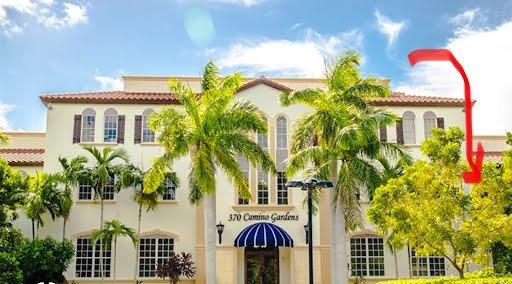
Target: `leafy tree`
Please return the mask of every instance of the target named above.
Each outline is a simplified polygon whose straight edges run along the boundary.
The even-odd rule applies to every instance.
[[[19,262],[16,257],[16,254],[24,247],[27,242],[27,238],[22,234],[21,230],[17,228],[7,227],[0,228],[0,283],[23,283],[23,275],[20,266]]]
[[[206,66],[201,83],[202,91],[200,97],[188,86],[183,83],[171,78],[169,82],[169,89],[177,97],[183,108],[168,107],[154,114],[150,120],[150,126],[155,132],[160,133],[157,141],[165,148],[165,154],[155,160],[144,182],[144,192],[154,192],[160,185],[168,168],[175,159],[190,155],[191,161],[189,176],[189,200],[194,204],[198,204],[203,199],[205,210],[204,215],[206,279],[206,283],[216,283],[216,265],[215,248],[216,232],[215,228],[216,218],[216,173],[218,169],[222,170],[230,179],[243,198],[251,198],[247,182],[237,162],[238,155],[244,157],[254,165],[260,164],[263,170],[276,173],[275,167],[268,153],[249,137],[250,133],[267,133],[267,126],[260,110],[252,103],[245,101],[239,101],[234,99],[235,94],[242,84],[242,76],[239,72],[219,79],[219,71],[213,62],[209,62]]]
[[[27,239],[23,234],[19,228],[0,228],[0,252],[12,253],[17,251],[25,245],[27,241]]]
[[[179,281],[181,276],[184,276],[190,278],[196,275],[196,269],[190,253],[181,252],[180,254],[176,254],[172,252],[168,259],[162,264],[157,264],[156,275],[164,279],[168,277],[171,284],[175,284]]]
[[[28,242],[16,255],[20,267],[23,273],[23,283],[29,284],[50,281],[58,283],[62,283],[64,279],[63,273],[69,265],[74,254],[74,248],[72,243],[68,240],[61,242],[55,240],[49,237],[40,240],[38,239]]]
[[[420,255],[442,255],[458,270],[460,278],[464,278],[464,271],[470,260],[485,263],[493,243],[500,241],[508,246],[512,246],[512,216],[506,213],[512,194],[512,188],[505,186],[495,165],[491,163],[485,163],[483,169],[483,178],[481,183],[472,186],[470,193],[466,192],[461,176],[466,166],[461,159],[461,145],[464,139],[464,134],[461,128],[453,127],[446,131],[438,128],[432,130],[431,137],[422,143],[421,152],[430,160],[418,160],[405,169],[402,176],[389,180],[387,184],[378,188],[372,204],[367,213],[370,220],[376,224],[379,232],[389,237],[389,242],[397,249],[409,244]]]
[[[64,187],[60,193],[59,200],[59,216],[63,218],[63,224],[62,239],[64,242],[66,231],[66,224],[73,204],[72,191],[79,183],[80,178],[84,177],[85,171],[84,165],[88,162],[87,157],[81,156],[76,157],[69,160],[63,156],[58,158],[60,164],[62,168],[61,177],[61,181]]]
[[[19,266],[19,263],[15,256],[9,253],[5,252],[0,252],[0,283],[23,283],[23,275],[22,271]]]
[[[43,214],[49,213],[53,221],[59,216],[60,208],[60,192],[58,188],[61,181],[61,176],[58,174],[51,174],[42,172],[38,172],[35,176],[29,178],[29,190],[24,209],[27,216],[32,222],[32,239],[35,239],[36,235],[36,227],[44,226]]]
[[[329,180],[334,183],[334,189],[328,189],[329,201],[333,207],[331,214],[331,282],[336,283],[348,283],[348,268],[346,262],[346,228],[351,229],[361,224],[361,216],[357,195],[361,187],[367,190],[370,197],[375,188],[382,183],[381,175],[374,162],[385,154],[392,158],[406,156],[402,147],[394,143],[380,141],[376,129],[396,123],[397,117],[384,110],[374,108],[367,102],[373,98],[390,96],[391,92],[387,81],[371,76],[362,76],[359,70],[362,56],[352,51],[346,51],[328,65],[324,89],[306,89],[282,94],[280,100],[283,107],[301,103],[312,109],[311,113],[304,115],[298,119],[292,136],[291,155],[287,162],[287,176],[292,176],[301,171],[309,169],[312,164],[315,169],[306,174]]]
[[[11,226],[10,221],[17,216],[17,210],[24,202],[28,187],[28,178],[23,176],[20,172],[8,165],[7,161],[0,157],[0,227]]]
[[[131,164],[125,168],[120,177],[124,187],[132,187],[134,190],[132,195],[132,199],[138,206],[138,215],[137,236],[140,236],[141,231],[142,213],[143,207],[146,207],[146,213],[150,210],[155,210],[157,206],[159,198],[166,192],[165,181],[164,179],[157,190],[149,193],[143,192],[143,185],[144,179],[147,173],[142,171],[142,169]],[[174,172],[170,172],[165,175],[169,180],[171,182],[177,187],[179,186],[179,180],[177,176]],[[135,255],[136,259],[134,274],[134,279],[137,279],[137,269],[139,265],[139,247],[137,246]]]
[[[112,273],[114,281],[116,280],[116,263],[117,241],[118,237],[122,236],[126,236],[130,238],[134,246],[136,246],[138,242],[138,237],[133,229],[128,227],[124,225],[117,219],[113,219],[113,220],[105,222],[104,226],[94,232],[91,236],[91,240],[94,247],[99,240],[103,249],[108,250],[113,241],[113,268]]]

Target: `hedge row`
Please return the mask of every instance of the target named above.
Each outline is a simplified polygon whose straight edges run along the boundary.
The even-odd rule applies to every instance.
[[[409,279],[395,280],[378,282],[384,284],[441,284],[445,283],[456,284],[512,284],[512,277],[498,277],[482,278],[464,279],[444,277],[438,277],[436,278],[414,279]]]

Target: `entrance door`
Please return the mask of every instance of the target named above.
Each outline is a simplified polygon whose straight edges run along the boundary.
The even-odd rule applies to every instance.
[[[245,275],[246,279],[245,283],[250,284],[279,284],[279,254],[278,249],[252,249],[246,248],[245,253]]]

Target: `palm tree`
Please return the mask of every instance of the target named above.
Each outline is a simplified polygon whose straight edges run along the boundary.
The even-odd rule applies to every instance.
[[[58,158],[60,164],[62,168],[61,177],[61,181],[64,187],[60,195],[60,208],[59,216],[63,218],[63,223],[62,240],[65,241],[66,229],[66,224],[69,217],[70,211],[73,204],[72,193],[72,189],[78,185],[80,179],[85,173],[84,169],[84,165],[88,162],[87,158],[83,156],[78,156],[69,160],[63,156]]]
[[[29,190],[24,209],[27,216],[32,222],[32,239],[36,238],[36,227],[44,226],[43,214],[48,212],[54,221],[59,215],[60,210],[59,201],[60,191],[58,190],[58,186],[61,181],[61,176],[58,174],[50,174],[41,172],[37,172],[35,176],[29,178]]]
[[[9,136],[7,134],[3,133],[3,129],[1,127],[0,129],[0,145],[4,145],[9,144],[10,140]]]
[[[138,237],[133,229],[128,227],[124,225],[117,219],[113,219],[113,220],[105,222],[103,226],[99,229],[92,233],[91,237],[91,241],[94,247],[100,240],[101,247],[106,250],[108,250],[113,242],[113,268],[112,272],[114,283],[116,280],[116,261],[117,241],[118,237],[122,236],[126,236],[130,238],[134,246],[136,246],[138,242]]]
[[[105,190],[112,182],[112,176],[120,176],[126,165],[129,161],[129,157],[125,149],[121,148],[116,148],[106,147],[101,150],[91,145],[82,145],[83,149],[90,153],[94,159],[94,164],[91,168],[87,168],[83,178],[91,185],[95,192],[94,197],[100,199],[100,223],[99,227],[102,228],[104,219],[104,196]],[[102,246],[100,246],[100,267],[102,282],[104,281],[103,264],[103,255]],[[121,182],[116,182],[114,177],[114,188],[117,192],[124,186]],[[114,164],[118,160],[123,163],[119,164]]]
[[[141,231],[142,211],[143,207],[146,207],[146,213],[150,210],[155,210],[157,206],[159,198],[166,192],[165,181],[157,188],[157,190],[149,193],[143,192],[143,183],[146,173],[140,168],[130,163],[121,174],[122,182],[124,187],[133,187],[134,191],[132,195],[132,200],[139,205],[138,214],[137,236],[140,236]],[[176,186],[179,186],[179,180],[175,173],[167,173],[166,178]],[[137,271],[139,259],[139,248],[137,245],[136,252],[136,261],[134,275],[134,281],[137,277]]]
[[[112,176],[117,174],[118,176],[122,173],[124,164],[115,164],[116,160],[120,160],[121,162],[128,163],[129,161],[129,157],[125,149],[121,148],[116,148],[106,147],[101,150],[91,145],[82,145],[83,149],[90,153],[94,159],[94,165],[90,168],[86,169],[86,173],[84,177],[91,185],[95,192],[95,198],[99,198],[101,206],[100,219],[100,227],[102,227],[104,215],[104,191],[107,186],[111,184],[112,180]],[[116,190],[120,190],[122,187],[122,183],[114,181]]]
[[[298,119],[292,138],[291,155],[287,162],[287,176],[292,176],[314,164],[314,175],[321,178],[326,178],[333,182],[334,188],[328,191],[329,199],[333,207],[331,214],[331,283],[348,283],[348,269],[346,261],[346,230],[355,228],[362,222],[357,195],[361,187],[365,188],[370,195],[382,181],[378,169],[373,162],[378,154],[397,156],[405,155],[402,147],[394,143],[378,141],[377,128],[395,123],[397,118],[389,112],[373,108],[367,101],[377,97],[385,97],[391,94],[387,81],[372,76],[362,77],[358,68],[362,59],[356,52],[347,51],[327,66],[325,85],[325,89],[308,89],[282,94],[280,99],[283,106],[289,106],[293,104],[303,104],[311,108],[312,112]]]
[[[168,107],[154,114],[150,120],[150,125],[153,130],[160,133],[158,141],[165,149],[165,154],[155,160],[144,182],[144,192],[151,192],[156,190],[160,184],[168,167],[174,160],[184,156],[190,156],[191,162],[188,178],[189,184],[189,199],[192,204],[197,204],[203,199],[205,211],[204,215],[206,283],[212,284],[216,282],[216,232],[215,228],[216,220],[216,172],[219,168],[228,176],[241,196],[245,198],[251,198],[247,182],[237,162],[237,156],[245,157],[254,166],[259,164],[263,170],[276,173],[275,166],[268,153],[249,137],[250,133],[267,133],[267,127],[263,115],[256,105],[246,101],[242,102],[234,99],[235,94],[242,84],[242,77],[240,73],[235,73],[220,79],[218,69],[212,61],[206,65],[201,83],[202,91],[201,95],[197,95],[190,87],[174,79],[169,79],[169,89],[177,98],[184,109]]]

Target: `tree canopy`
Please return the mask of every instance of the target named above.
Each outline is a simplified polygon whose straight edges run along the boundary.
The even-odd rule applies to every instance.
[[[0,159],[0,227],[9,226],[11,225],[11,220],[17,216],[17,209],[23,204],[28,188],[28,178],[23,176],[20,172],[8,165],[7,161],[1,158]]]
[[[506,181],[503,169],[490,161],[484,164],[482,182],[469,188],[462,181],[461,174],[468,167],[461,158],[461,146],[465,136],[461,128],[455,127],[445,130],[437,128],[432,130],[431,136],[422,143],[421,152],[429,159],[415,161],[412,165],[405,168],[403,175],[395,179],[390,179],[387,184],[378,188],[372,204],[367,213],[370,220],[377,225],[378,232],[389,237],[389,243],[397,249],[407,245],[421,255],[436,255],[443,256],[450,261],[459,272],[460,277],[464,277],[464,271],[470,260],[485,264],[488,260],[489,252],[493,243],[501,241],[508,246],[512,246],[512,217],[509,212],[512,187]]]

